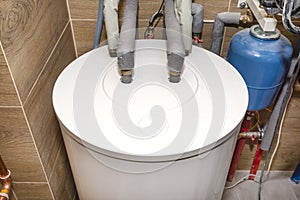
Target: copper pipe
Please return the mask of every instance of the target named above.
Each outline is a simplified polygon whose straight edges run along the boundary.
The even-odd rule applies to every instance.
[[[8,170],[7,169],[0,155],[0,180],[4,181],[3,182],[3,186],[1,191],[0,192],[0,200],[8,200],[8,196],[12,187],[12,181],[10,171]]]

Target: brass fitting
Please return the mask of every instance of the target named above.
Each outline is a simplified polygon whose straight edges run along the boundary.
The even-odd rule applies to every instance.
[[[120,79],[122,83],[128,84],[132,82],[133,70],[120,70],[121,79]]]
[[[173,83],[177,83],[180,82],[181,78],[180,79],[181,73],[182,72],[170,71],[169,72],[169,81]]]
[[[240,16],[240,23],[246,24],[247,23],[252,23],[253,21],[253,17],[252,13],[250,9],[247,9],[247,10],[246,14]]]
[[[250,137],[261,139],[262,135],[262,133],[258,132],[242,132],[238,134],[238,139],[245,138],[252,138]]]

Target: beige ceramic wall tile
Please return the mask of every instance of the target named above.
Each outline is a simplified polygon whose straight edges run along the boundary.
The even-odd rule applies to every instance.
[[[56,0],[45,0],[41,1],[35,0],[13,0],[9,1],[1,1],[0,8],[0,19],[1,31],[0,38],[15,80],[23,103],[51,52],[60,35],[68,20],[68,14],[66,5],[66,1]]]
[[[74,46],[72,38],[70,24],[65,31],[54,52],[42,73],[35,86],[28,100],[24,106],[26,114],[28,118],[33,134],[39,152],[48,177],[53,171],[55,159],[57,156],[59,149],[62,144],[62,139],[59,127],[56,116],[53,109],[52,102],[52,92],[54,84],[57,78],[61,72],[69,63],[75,59],[75,53]]]
[[[53,200],[49,187],[47,183],[14,183],[13,186],[13,188],[18,200]]]
[[[96,21],[73,21],[74,34],[77,48],[78,54],[79,55],[81,55],[87,52],[88,51],[92,50],[93,45],[94,35],[96,25]],[[105,27],[103,27],[103,29],[101,37],[101,44],[105,44],[106,43],[105,40],[106,36]]]
[[[228,12],[229,0],[223,0],[225,1],[219,0],[196,0],[193,2],[201,4],[204,8],[204,18],[210,20],[215,19],[216,15],[219,13],[224,12]]]
[[[74,19],[97,19],[98,5],[99,0],[83,0],[85,1],[77,0],[68,0],[70,9],[71,18]]]
[[[203,43],[200,45],[204,48],[208,50],[210,49],[210,47],[212,39],[212,34],[211,36],[212,32],[213,24],[211,23],[205,23],[204,22],[203,27],[202,35]]]
[[[23,115],[21,108],[0,108],[0,138],[1,144],[0,149],[1,155],[8,168],[11,170],[13,179],[14,181],[31,182],[42,182],[46,181],[44,173],[33,142]]]
[[[73,199],[76,192],[75,186],[71,170],[64,145],[62,143],[60,150],[60,151],[56,159],[53,172],[50,177],[49,180],[50,185],[52,189],[55,199]]]
[[[0,106],[20,106],[20,102],[19,102],[17,94],[11,78],[11,76],[6,62],[2,51],[0,47]]]
[[[234,34],[243,29],[242,27],[227,27],[225,28],[225,32],[224,34],[222,48],[221,53],[221,57],[222,57],[226,58],[230,43],[231,39],[232,38]]]

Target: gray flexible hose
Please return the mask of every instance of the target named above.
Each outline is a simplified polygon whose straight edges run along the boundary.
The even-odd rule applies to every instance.
[[[120,70],[130,70],[134,68],[134,54],[135,44],[136,30],[136,26],[138,7],[138,0],[127,0],[126,2],[123,19],[122,20],[122,25],[119,39],[118,43],[117,54],[118,58],[118,62]]]
[[[220,55],[220,52],[222,44],[224,31],[224,24],[233,24],[238,25],[240,21],[240,19],[241,13],[233,12],[222,12],[224,13],[220,13],[216,16],[215,21],[213,27],[212,37],[212,41],[210,50],[214,53],[218,55]]]
[[[99,0],[98,13],[96,27],[94,38],[93,47],[93,49],[100,47],[99,46],[100,41],[102,32],[103,23],[104,15],[103,11],[104,7],[104,0]]]
[[[281,119],[285,108],[288,102],[289,96],[291,95],[292,89],[291,89],[293,86],[297,77],[300,65],[299,61],[300,59],[300,54],[297,59],[293,59],[286,77],[286,79],[277,99],[276,103],[274,107],[271,115],[268,121],[269,121],[261,143],[261,149],[265,151],[269,150],[274,139],[275,133],[276,135],[276,130]]]
[[[165,4],[164,15],[166,29],[167,43],[167,51],[168,67],[170,72],[180,73],[182,72],[185,53],[183,41],[181,31],[180,24],[177,19],[175,13],[173,0],[165,0]],[[180,81],[180,77],[173,77],[170,73],[170,79],[168,79],[172,82],[178,82]]]
[[[201,35],[203,26],[204,13],[203,6],[197,3],[192,3],[192,7],[193,23],[192,30],[193,34],[197,34]]]
[[[300,35],[300,27],[295,26],[292,21],[291,19],[293,7],[294,5],[294,0],[286,0],[284,4],[283,10],[282,21],[285,28],[286,29],[291,32],[295,34],[296,34]]]

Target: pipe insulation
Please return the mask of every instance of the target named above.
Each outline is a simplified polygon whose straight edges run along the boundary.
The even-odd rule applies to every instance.
[[[164,15],[166,29],[167,43],[167,51],[168,67],[170,74],[170,82],[179,82],[180,80],[180,73],[182,72],[184,60],[185,53],[182,34],[181,33],[181,29],[180,24],[177,19],[175,13],[173,0],[165,0],[165,4]],[[178,75],[174,76],[174,73]]]
[[[136,28],[138,9],[138,0],[126,0],[126,2],[123,19],[122,18],[122,23],[121,30],[118,43],[117,52],[119,68],[121,70],[132,70],[134,67],[134,52],[135,46]]]
[[[197,3],[192,3],[192,13],[193,19],[192,30],[193,34],[198,34],[200,36],[202,32],[203,25],[204,13],[203,6]]]
[[[98,13],[96,27],[94,38],[93,49],[98,48],[100,43],[101,35],[103,26],[104,12],[103,13],[104,7],[104,0],[99,0]]]
[[[298,72],[299,72],[300,60],[300,53],[298,57],[299,58],[294,58],[292,61],[283,86],[278,96],[278,98],[274,107],[267,126],[266,130],[262,139],[261,145],[261,149],[265,151],[269,150],[273,142],[279,122],[280,122],[285,108],[288,103],[289,98],[292,92],[292,88],[296,80]]]
[[[224,13],[220,13],[216,16],[215,21],[213,26],[212,39],[211,48],[210,48],[212,52],[218,55],[220,55],[221,48],[223,39],[224,29],[224,25],[227,24],[239,25],[241,13],[235,12],[222,12]]]
[[[108,47],[110,56],[113,57],[117,57],[117,47],[119,35],[118,13],[118,10],[119,0],[104,0],[104,18],[106,30]]]

